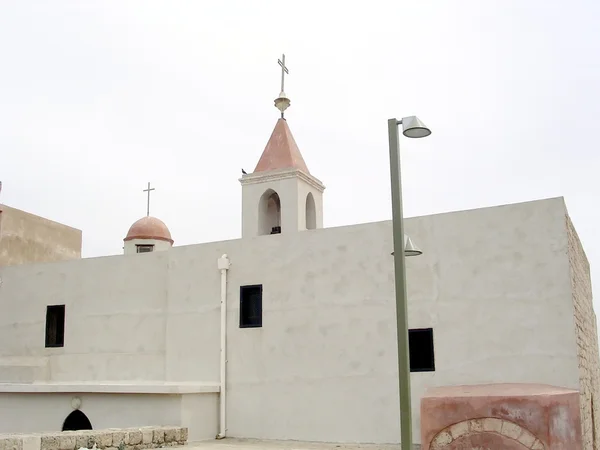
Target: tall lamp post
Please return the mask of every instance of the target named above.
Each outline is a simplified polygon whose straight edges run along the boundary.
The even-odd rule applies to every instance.
[[[400,413],[401,437],[401,450],[412,450],[410,367],[408,333],[407,300],[405,256],[420,255],[420,251],[412,253],[410,249],[413,244],[404,233],[401,181],[401,173],[398,126],[402,124],[404,136],[412,138],[419,138],[428,136],[432,133],[415,115],[398,120],[394,118],[388,120],[391,183],[393,222],[393,230],[395,277],[395,286],[397,326]]]

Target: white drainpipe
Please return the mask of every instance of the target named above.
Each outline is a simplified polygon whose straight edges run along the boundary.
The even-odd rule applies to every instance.
[[[221,439],[226,438],[226,386],[227,342],[227,272],[230,267],[230,261],[225,253],[217,261],[219,269],[221,273],[221,311],[220,340],[220,424],[220,431],[216,438]]]

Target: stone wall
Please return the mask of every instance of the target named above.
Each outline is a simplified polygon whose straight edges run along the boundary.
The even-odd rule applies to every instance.
[[[188,429],[184,427],[149,427],[122,429],[94,430],[86,431],[70,431],[50,433],[8,435],[0,435],[0,450],[77,450],[81,448],[92,448],[95,443],[98,449],[121,450],[134,450],[181,446],[187,444],[188,434]]]
[[[82,240],[82,231],[15,208],[0,204],[0,266],[7,266],[23,264],[69,260],[81,258]]]
[[[572,295],[574,310],[576,337],[578,349],[578,355],[580,386],[580,404],[584,450],[594,450],[600,448],[600,385],[600,362],[596,316],[593,308],[590,270],[589,263],[577,234],[569,217],[566,217],[568,240],[568,255],[570,268]]]

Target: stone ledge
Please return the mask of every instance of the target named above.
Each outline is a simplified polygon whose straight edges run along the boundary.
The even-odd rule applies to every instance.
[[[0,393],[120,393],[143,394],[184,394],[207,393],[217,393],[221,390],[219,384],[213,383],[203,383],[185,382],[173,383],[169,382],[161,383],[128,383],[106,382],[80,383],[75,382],[71,383],[61,383],[57,382],[49,383],[4,383],[0,382]]]
[[[97,449],[122,450],[137,450],[181,446],[187,444],[188,432],[187,427],[165,426],[149,426],[148,427],[117,429],[70,431],[51,433],[44,433],[0,435],[0,450],[78,450],[82,448],[92,448],[95,444]]]

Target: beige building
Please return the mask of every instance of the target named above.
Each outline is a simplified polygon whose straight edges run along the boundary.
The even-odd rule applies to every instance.
[[[5,205],[0,205],[0,266],[59,261],[81,258],[82,240],[82,231]]]

